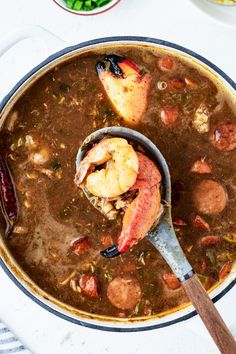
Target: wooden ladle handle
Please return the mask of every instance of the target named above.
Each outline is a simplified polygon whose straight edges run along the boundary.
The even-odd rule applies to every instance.
[[[210,298],[198,279],[197,275],[193,275],[191,278],[182,282],[182,286],[184,287],[185,291],[205,325],[219,349],[221,353],[226,354],[236,354],[236,342],[234,338],[220,315]]]

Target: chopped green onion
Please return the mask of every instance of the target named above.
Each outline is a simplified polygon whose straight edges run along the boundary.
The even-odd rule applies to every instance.
[[[97,0],[97,6],[100,7],[104,6],[110,2],[110,0]]]
[[[78,11],[90,11],[96,9],[94,8],[102,7],[106,5],[112,1],[113,0],[64,0],[66,4],[66,6],[70,9]]]
[[[227,252],[220,253],[222,254],[217,255],[217,261],[222,262],[232,261],[236,261],[236,254],[232,253],[225,251]]]
[[[213,266],[217,265],[216,264],[216,258],[215,253],[211,251],[207,251],[206,254],[206,255],[209,259]]]
[[[197,274],[198,277],[202,285],[204,286],[206,282],[208,279],[208,277],[200,274]]]
[[[73,9],[79,11],[81,10],[83,5],[83,1],[79,0],[76,0],[73,6]]]
[[[226,241],[232,244],[236,244],[236,233],[234,232],[235,233],[228,234],[223,237],[225,241]]]
[[[134,312],[135,315],[142,314],[144,310],[145,304],[144,300],[141,300],[136,306],[133,312]]]
[[[71,9],[72,9],[75,2],[75,0],[67,0],[65,1],[66,3],[68,8]]]

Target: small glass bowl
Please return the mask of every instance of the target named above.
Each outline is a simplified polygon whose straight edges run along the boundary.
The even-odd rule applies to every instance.
[[[121,1],[122,0],[113,0],[106,5],[102,7],[99,7],[89,11],[78,11],[71,9],[67,8],[66,3],[62,0],[53,0],[55,4],[56,4],[61,8],[68,12],[76,15],[87,16],[97,15],[105,12],[111,9]]]

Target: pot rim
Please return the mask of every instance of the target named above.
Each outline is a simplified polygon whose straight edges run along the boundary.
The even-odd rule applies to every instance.
[[[236,84],[230,77],[214,64],[202,56],[189,49],[171,42],[155,38],[138,36],[114,36],[110,37],[105,37],[87,41],[71,46],[62,49],[51,55],[31,70],[25,75],[18,82],[2,100],[0,103],[0,114],[4,108],[22,85],[41,69],[42,69],[52,62],[68,54],[84,48],[99,45],[112,43],[119,44],[129,43],[130,44],[147,44],[164,47],[176,50],[196,59],[214,72],[215,72],[222,78],[236,91]],[[109,322],[105,327],[101,322],[98,324],[90,323],[89,320],[82,320],[63,313],[63,310],[58,310],[44,302],[29,290],[24,282],[22,283],[12,271],[10,266],[9,266],[0,255],[0,265],[4,271],[19,289],[32,300],[43,308],[57,316],[70,322],[81,325],[81,326],[104,331],[117,332],[135,332],[144,331],[166,327],[189,319],[193,317],[197,314],[195,310],[193,310],[188,313],[174,319],[165,322],[147,325],[144,320],[144,326],[132,327],[125,327],[126,323],[119,323],[119,327],[109,326]],[[228,285],[211,299],[215,303],[231,290],[236,283],[236,277],[230,281]],[[135,326],[135,322],[130,324]],[[142,324],[142,321],[136,323]]]

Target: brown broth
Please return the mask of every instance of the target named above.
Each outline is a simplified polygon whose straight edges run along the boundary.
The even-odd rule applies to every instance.
[[[142,288],[142,300],[136,308],[121,314],[130,317],[146,315],[145,309],[150,308],[153,315],[185,303],[187,299],[182,289],[170,290],[163,281],[162,275],[171,270],[149,242],[145,239],[132,249],[118,258],[108,260],[101,257],[98,252],[105,247],[101,243],[102,236],[111,235],[115,242],[121,228],[121,220],[109,221],[91,206],[83,194],[74,184],[75,166],[75,157],[78,149],[84,138],[93,131],[104,126],[117,125],[125,125],[112,108],[98,79],[95,67],[96,62],[104,57],[99,51],[78,57],[55,68],[38,80],[16,103],[1,133],[0,139],[2,148],[8,157],[8,162],[13,173],[20,205],[20,216],[16,227],[26,227],[28,232],[22,233],[13,232],[7,243],[13,255],[28,275],[44,290],[62,301],[87,312],[117,317],[121,311],[113,306],[106,297],[106,289],[109,281],[116,276],[124,273],[124,264],[130,263],[135,264],[136,270],[127,273],[137,278]],[[196,272],[200,274],[212,287],[219,279],[219,272],[223,264],[236,258],[235,245],[223,240],[219,245],[201,248],[196,244],[200,237],[211,234],[223,236],[229,232],[235,232],[234,221],[236,217],[236,170],[236,151],[222,152],[216,150],[209,141],[209,134],[199,134],[192,126],[192,117],[199,105],[204,101],[211,114],[210,121],[211,127],[220,121],[230,120],[236,124],[236,117],[231,108],[232,99],[228,93],[210,79],[206,73],[178,57],[174,57],[177,64],[177,70],[174,74],[159,71],[156,60],[163,54],[138,47],[116,48],[114,53],[124,55],[148,70],[153,76],[148,108],[143,118],[143,122],[135,128],[153,141],[163,153],[169,165],[173,184],[173,216],[186,220],[187,227],[176,227],[176,233],[185,253]],[[228,191],[229,199],[226,209],[218,216],[203,216],[212,229],[211,233],[199,230],[191,226],[191,215],[197,212],[192,202],[192,192],[196,184],[207,176],[190,173],[193,162],[204,157],[213,166],[213,174],[209,177],[221,182]],[[27,135],[34,136],[40,146],[49,150],[50,158],[41,171],[36,170],[29,161],[29,151],[25,143]],[[73,284],[78,284],[79,275],[85,273],[94,273],[100,283],[101,295],[100,299],[91,299],[82,293],[73,290]],[[193,90],[185,88],[184,92],[167,92],[157,90],[157,82],[166,80],[171,77],[182,79],[187,76],[197,82],[200,88]],[[181,112],[180,120],[172,129],[164,126],[160,118],[160,108],[177,104]],[[88,236],[92,244],[92,249],[78,257],[70,251],[69,246],[72,240],[80,235]],[[13,132],[8,130],[12,112],[17,112],[18,116]],[[73,282],[69,281],[65,284],[65,279],[74,272]],[[206,270],[202,271],[203,258],[206,263]]]

